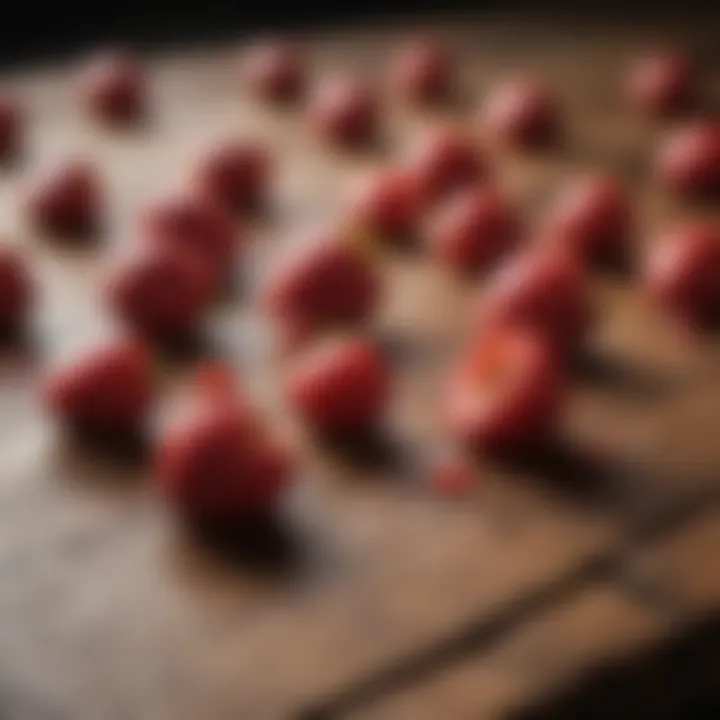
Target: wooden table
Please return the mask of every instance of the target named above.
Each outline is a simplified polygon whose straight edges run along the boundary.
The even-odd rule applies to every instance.
[[[565,428],[566,451],[547,466],[521,469],[485,465],[476,495],[460,504],[444,504],[424,487],[423,465],[437,447],[433,382],[463,335],[470,288],[449,277],[422,256],[387,260],[390,292],[375,331],[396,347],[397,392],[388,425],[389,451],[350,459],[305,441],[302,480],[287,509],[286,537],[279,537],[270,563],[237,562],[203,548],[175,527],[147,489],[145,467],[120,465],[68,444],[43,415],[36,402],[36,374],[61,356],[114,332],[96,297],[103,264],[131,240],[135,213],[149,198],[175,188],[203,143],[226,133],[245,133],[270,140],[279,152],[280,168],[272,214],[254,226],[244,292],[215,311],[207,335],[244,370],[259,401],[292,433],[298,432],[278,405],[272,337],[255,308],[253,290],[282,248],[318,222],[333,221],[346,187],[389,158],[380,151],[359,156],[331,153],[315,143],[300,117],[263,111],[237,92],[234,65],[236,46],[154,56],[149,60],[156,113],[150,126],[132,135],[105,136],[77,115],[65,67],[38,68],[9,77],[26,95],[34,117],[28,162],[0,179],[0,229],[26,249],[43,288],[35,356],[5,355],[0,382],[0,717],[10,720],[279,720],[325,709],[324,717],[494,719],[571,683],[580,671],[628,651],[660,642],[672,629],[720,605],[719,532],[720,458],[716,438],[720,409],[718,349],[711,340],[686,345],[640,298],[629,278],[596,278],[594,290],[602,313],[592,343],[593,369],[578,374]],[[627,60],[652,39],[680,36],[705,51],[718,41],[715,26],[625,29],[473,18],[430,25],[448,38],[462,62],[463,107],[420,116],[390,105],[386,147],[397,148],[434,123],[468,111],[491,83],[515,70],[531,69],[552,81],[566,103],[570,133],[566,149],[549,157],[496,157],[498,179],[530,219],[563,178],[592,163],[623,173],[638,195],[640,247],[651,241],[655,229],[694,212],[658,195],[642,171],[662,129],[645,127],[614,99]],[[25,178],[47,159],[77,153],[93,156],[108,179],[111,221],[105,247],[70,251],[33,234],[23,222],[19,199]],[[392,47],[408,28],[363,28],[303,36],[316,67],[359,69],[378,79]],[[170,412],[193,365],[187,362],[167,366],[158,417]],[[720,67],[715,63],[706,86],[709,102],[720,100]]]

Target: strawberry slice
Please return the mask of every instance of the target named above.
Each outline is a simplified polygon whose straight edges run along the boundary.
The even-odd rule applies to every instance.
[[[449,431],[456,441],[473,449],[497,450],[515,447],[533,446],[545,440],[553,432],[564,398],[564,378],[561,366],[552,348],[541,336],[515,328],[503,328],[492,333],[465,352],[451,371],[444,395],[443,414]]]

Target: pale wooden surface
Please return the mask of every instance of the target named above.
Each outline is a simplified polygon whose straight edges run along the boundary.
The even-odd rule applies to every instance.
[[[141,481],[145,471],[120,468],[65,447],[35,405],[33,368],[13,357],[4,362],[0,384],[0,715],[12,719],[279,720],[461,626],[465,622],[581,565],[590,556],[614,546],[637,513],[719,480],[720,460],[712,438],[699,440],[717,413],[720,385],[713,346],[686,346],[640,300],[626,281],[598,281],[597,294],[603,310],[595,344],[627,372],[600,380],[579,379],[566,426],[576,465],[540,472],[485,468],[477,497],[455,508],[428,497],[414,463],[400,469],[356,469],[307,444],[302,486],[289,511],[297,556],[264,575],[204,553],[170,524]],[[121,250],[131,240],[133,214],[148,197],[174,188],[202,144],[225,133],[248,133],[271,140],[279,153],[280,175],[272,216],[253,230],[247,298],[237,298],[215,313],[208,331],[246,371],[260,400],[286,424],[273,389],[278,365],[266,362],[271,339],[253,309],[252,290],[281,246],[316,222],[333,219],[344,189],[383,157],[345,157],[324,151],[312,140],[299,116],[278,116],[255,108],[235,90],[233,48],[151,60],[156,122],[138,135],[114,137],[96,132],[77,116],[63,68],[34,71],[13,79],[26,95],[35,117],[27,165],[0,180],[0,230],[26,247],[45,292],[37,328],[40,367],[112,331],[95,298],[104,249],[65,252],[31,235],[17,209],[24,177],[52,157],[81,151],[97,159],[109,180],[112,223],[108,244]],[[530,67],[548,76],[568,103],[572,151],[550,158],[498,158],[499,179],[531,216],[540,197],[591,157],[626,170],[625,153],[647,153],[655,137],[612,102],[614,83],[643,38],[609,29],[584,38],[561,26],[548,34],[512,21],[443,26],[462,57],[465,94],[473,98],[509,69]],[[378,328],[418,349],[398,362],[398,392],[389,427],[411,456],[421,459],[434,442],[433,378],[461,337],[469,291],[421,258],[391,261],[387,270],[392,289]],[[318,69],[341,66],[376,73],[401,33],[363,30],[306,38]],[[629,638],[655,631],[655,620],[608,589],[587,611],[569,609],[567,654],[558,663],[591,662],[596,641],[575,645],[582,624],[621,623]],[[687,214],[639,184],[642,240],[670,217]],[[437,119],[391,108],[388,135],[405,143]],[[526,679],[507,668],[498,669],[478,660],[500,702],[526,689]],[[159,413],[169,412],[189,367],[168,368]],[[463,673],[446,684],[459,713],[477,709]],[[617,470],[592,482],[596,457],[612,460]],[[657,379],[652,393],[637,378]],[[675,425],[689,430],[681,443]]]
[[[629,553],[614,584],[591,582],[507,633],[497,642],[463,660],[451,663],[429,676],[348,716],[376,720],[427,719],[446,716],[459,720],[506,717],[511,713],[527,709],[569,687],[594,669],[631,661],[641,648],[650,654],[672,633],[681,633],[688,622],[715,612],[720,605],[720,571],[717,564],[717,552],[720,547],[720,513],[710,512],[689,526],[671,533],[640,551]],[[714,654],[715,668],[720,665]]]
[[[658,615],[625,598],[613,588],[592,585],[567,601],[539,615],[526,625],[511,632],[495,646],[474,658],[448,668],[426,683],[411,688],[350,717],[378,720],[421,720],[444,717],[462,720],[497,717],[536,698],[539,693],[547,692],[578,677],[589,667],[613,657],[622,657],[625,652],[640,643],[648,643],[657,637],[664,624]]]

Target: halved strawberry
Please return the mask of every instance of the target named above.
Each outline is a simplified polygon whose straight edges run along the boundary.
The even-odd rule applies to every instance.
[[[518,446],[529,446],[541,443],[553,432],[563,401],[564,379],[560,364],[553,349],[543,337],[521,329],[508,327],[494,331],[470,347],[460,358],[451,372],[443,399],[444,418],[450,433],[459,442],[469,447],[495,450]]]

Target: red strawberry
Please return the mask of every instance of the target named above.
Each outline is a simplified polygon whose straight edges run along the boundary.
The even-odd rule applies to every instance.
[[[177,249],[157,248],[146,248],[130,257],[112,270],[107,287],[107,299],[111,308],[130,330],[147,339],[163,342],[176,340],[193,336],[212,297],[214,289],[214,277],[208,273],[207,267],[198,263],[195,257]]]
[[[395,170],[389,170],[377,174],[359,188],[351,199],[349,211],[352,218],[369,231],[390,242],[404,242],[415,233],[418,217],[418,200],[414,183],[409,173]]]
[[[0,336],[4,336],[20,328],[23,324],[26,316],[34,299],[34,287],[24,261],[19,255],[9,248],[0,246]]]
[[[437,257],[458,272],[470,274],[485,270],[516,245],[519,234],[519,224],[510,207],[496,190],[488,186],[480,186],[461,191],[442,208],[432,224],[430,235],[432,247]]]
[[[79,80],[79,93],[88,113],[96,119],[108,124],[128,124],[138,120],[145,114],[145,90],[143,72],[137,59],[128,52],[108,51],[91,58],[82,70]]]
[[[335,76],[323,80],[311,102],[309,110],[311,122],[320,137],[332,144],[344,146],[365,144],[376,139],[378,131],[378,109],[377,100],[372,90],[359,80],[352,77]]]
[[[559,196],[546,217],[544,230],[549,240],[579,254],[581,258],[602,263],[627,259],[633,228],[633,214],[630,200],[622,186],[612,176],[596,173],[575,179]]]
[[[207,196],[219,204],[231,210],[256,210],[265,202],[271,167],[270,155],[267,148],[254,141],[236,141],[218,145],[201,158],[195,170],[195,183],[200,193]]]
[[[564,383],[562,366],[550,345],[541,336],[515,328],[502,328],[479,341],[463,354],[452,371],[445,391],[443,408],[445,421],[452,436],[461,443],[474,449],[504,450],[519,446],[533,446],[545,440],[553,431],[562,406]]]
[[[275,104],[283,104],[297,101],[303,92],[305,84],[305,71],[304,60],[297,48],[284,41],[271,40],[252,48],[243,59],[242,68],[245,81],[251,92],[264,101]]]
[[[674,131],[659,148],[655,165],[655,172],[659,182],[676,194],[684,198],[717,200],[720,196],[720,122],[707,120],[691,123]]]
[[[510,325],[525,328],[543,336],[558,350],[570,350],[580,343],[589,328],[592,317],[587,279],[583,267],[574,255],[566,252],[542,248],[526,251],[508,260],[490,280],[486,292],[478,299],[477,316],[478,327],[485,329]]]
[[[454,78],[454,67],[446,48],[439,43],[429,38],[420,38],[404,47],[395,59],[391,69],[392,89],[414,104],[429,104],[447,99],[452,93]]]
[[[646,269],[645,283],[652,297],[664,308],[688,327],[696,329],[716,328],[720,319],[720,228],[709,223],[695,222],[679,225],[666,232],[654,247]]]
[[[141,231],[149,243],[159,246],[164,246],[171,252],[176,250],[193,256],[196,260],[207,266],[219,283],[222,275],[234,261],[239,251],[243,233],[237,230],[232,219],[224,208],[208,197],[195,194],[183,194],[172,197],[149,208],[142,218]]]
[[[519,79],[505,82],[491,91],[482,108],[483,121],[489,133],[507,145],[522,148],[531,148],[554,144],[559,138],[561,130],[559,112],[555,99],[548,88],[536,79]]]
[[[464,186],[476,183],[486,177],[486,164],[480,152],[471,139],[459,131],[451,128],[441,128],[426,135],[414,150],[409,160],[409,168],[415,184],[418,200],[426,208]]]
[[[85,235],[96,232],[99,228],[104,210],[104,202],[102,182],[98,172],[94,165],[81,160],[67,160],[43,172],[37,179],[29,194],[27,210],[32,221],[43,230],[56,235]]]
[[[146,350],[137,344],[120,341],[95,349],[72,364],[50,375],[46,382],[44,398],[46,406],[75,429],[88,433],[106,436],[112,434],[125,435],[131,433],[143,424],[152,402],[153,387],[150,361]]]
[[[650,116],[667,117],[688,109],[696,99],[695,74],[688,59],[678,52],[657,52],[639,58],[629,72],[625,88],[627,99],[642,112]]]
[[[161,440],[156,460],[156,486],[169,503],[183,516],[192,521],[218,523],[232,522],[270,513],[287,487],[294,464],[287,450],[277,442],[255,414],[232,387],[229,373],[211,372],[212,382],[208,388],[208,373],[203,373],[198,401],[186,414],[167,428]]]
[[[380,283],[373,264],[350,239],[340,234],[325,233],[311,239],[310,243],[298,247],[298,252],[288,255],[278,267],[266,288],[265,299],[269,311],[277,318],[286,322],[299,322],[305,329],[308,325],[317,327],[363,323],[370,317],[379,299]]]
[[[390,390],[390,371],[387,361],[375,346],[360,339],[334,340],[312,348],[297,360],[288,377],[287,392],[289,403],[300,416],[312,426],[326,433],[340,433],[350,430],[364,430],[373,426],[380,418],[388,403]]]

